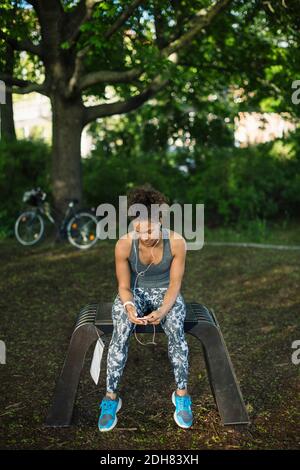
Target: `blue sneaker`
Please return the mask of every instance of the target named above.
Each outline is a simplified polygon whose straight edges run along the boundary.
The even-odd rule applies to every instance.
[[[116,413],[121,409],[122,405],[122,399],[119,397],[114,400],[106,396],[105,396],[99,406],[101,411],[98,422],[98,427],[101,432],[108,431],[113,429],[117,423],[117,417]]]
[[[174,390],[172,397],[172,401],[176,409],[174,412],[174,419],[178,426],[182,428],[189,428],[193,423],[193,416],[191,407],[192,401],[190,395],[179,396]]]

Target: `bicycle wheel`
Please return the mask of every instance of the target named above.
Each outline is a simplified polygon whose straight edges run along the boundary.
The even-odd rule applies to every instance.
[[[86,212],[79,212],[73,217],[69,220],[67,227],[67,236],[70,243],[74,246],[80,249],[87,249],[93,246],[97,241],[97,235],[96,231],[97,225],[97,219],[92,213]]]
[[[15,226],[15,235],[18,241],[23,245],[27,246],[36,244],[42,238],[44,231],[44,222],[42,217],[34,211],[26,211],[21,214],[16,221]]]

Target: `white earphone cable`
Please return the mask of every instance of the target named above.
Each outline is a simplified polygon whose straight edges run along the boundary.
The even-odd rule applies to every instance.
[[[136,273],[137,275],[135,279],[133,291],[133,296],[135,300],[135,291],[137,282],[140,275],[144,275],[146,272],[154,262],[154,259],[153,250],[160,240],[158,239],[154,246],[151,249],[151,254],[153,261],[147,266],[146,270],[138,272],[137,265],[138,257],[136,247],[134,240],[133,240],[135,252],[135,259]],[[155,341],[155,333],[156,333],[155,329],[155,325],[153,323],[153,337],[151,342],[143,343],[137,338],[136,329],[136,323],[134,326],[134,332],[136,340],[142,345],[146,345],[151,344],[158,345]]]

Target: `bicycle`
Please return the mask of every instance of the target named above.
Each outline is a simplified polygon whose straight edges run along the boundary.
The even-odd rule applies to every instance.
[[[25,211],[20,214],[15,223],[15,236],[19,243],[27,246],[36,244],[41,240],[45,232],[45,224],[44,219],[46,218],[56,227],[58,236],[68,240],[72,245],[80,249],[87,249],[92,247],[97,241],[97,219],[93,212],[95,211],[94,208],[76,211],[73,207],[80,202],[76,199],[67,199],[68,206],[61,223],[57,223],[51,212],[50,204],[45,201],[47,194],[39,187],[29,191],[25,191],[23,197],[23,202],[29,205],[30,209]]]

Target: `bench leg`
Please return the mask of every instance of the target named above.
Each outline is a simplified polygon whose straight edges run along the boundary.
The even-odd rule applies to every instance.
[[[85,324],[75,330],[72,336],[64,364],[60,376],[56,385],[52,406],[46,419],[46,426],[57,427],[69,426],[71,423],[74,404],[81,372],[83,367],[86,354],[90,346],[97,338],[96,327],[92,324]],[[100,336],[104,333],[98,330]]]
[[[228,351],[220,329],[215,325],[208,323],[204,323],[196,325],[188,332],[198,338],[202,345],[211,388],[216,403],[223,423],[224,425],[245,424],[249,424],[249,418]]]

